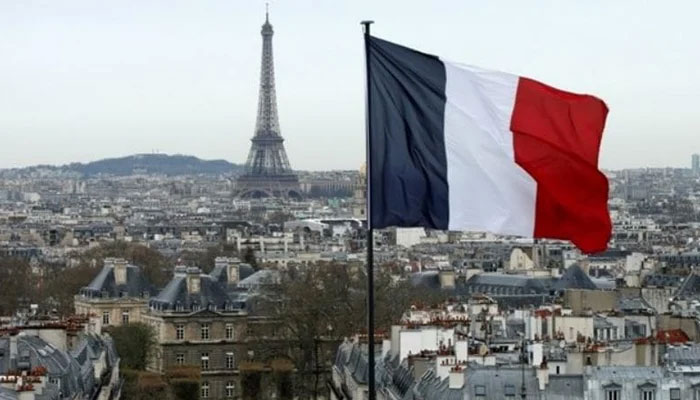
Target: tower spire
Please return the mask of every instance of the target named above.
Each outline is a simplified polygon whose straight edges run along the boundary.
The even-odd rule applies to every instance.
[[[300,191],[298,179],[291,167],[283,144],[284,140],[281,134],[278,117],[275,84],[272,40],[274,33],[273,28],[269,21],[269,6],[266,2],[266,11],[265,22],[262,26],[261,32],[262,38],[262,52],[257,120],[247,161],[245,174],[239,177],[236,189],[239,197],[299,197]]]

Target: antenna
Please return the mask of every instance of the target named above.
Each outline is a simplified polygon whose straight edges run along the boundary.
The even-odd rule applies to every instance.
[[[266,13],[266,23],[270,22],[269,21],[269,2],[267,2],[265,3]]]

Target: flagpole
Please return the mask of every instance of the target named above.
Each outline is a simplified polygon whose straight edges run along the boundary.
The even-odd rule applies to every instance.
[[[374,245],[373,234],[374,230],[372,226],[371,213],[371,195],[370,197],[372,171],[371,158],[372,151],[371,146],[371,124],[370,113],[371,107],[370,84],[370,63],[369,59],[370,55],[369,47],[370,33],[370,27],[373,21],[366,20],[361,22],[364,27],[364,38],[366,70],[366,175],[367,203],[366,207],[367,229],[367,314],[368,340],[368,384],[369,400],[376,400],[375,367],[375,349],[374,336],[375,328],[374,313],[375,309],[374,298],[374,266],[373,249]]]

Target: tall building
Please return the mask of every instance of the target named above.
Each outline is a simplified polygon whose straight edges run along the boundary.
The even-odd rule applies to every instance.
[[[692,155],[692,164],[691,162],[692,171],[697,174],[698,173],[700,173],[700,154],[696,154],[698,153]]]
[[[278,117],[274,76],[274,67],[272,46],[273,28],[269,21],[269,16],[266,12],[266,19],[261,31],[263,42],[258,109],[256,126],[244,174],[237,179],[235,192],[237,197],[248,198],[277,197],[301,197],[301,192],[298,177],[292,170],[283,144],[284,140],[281,135]]]

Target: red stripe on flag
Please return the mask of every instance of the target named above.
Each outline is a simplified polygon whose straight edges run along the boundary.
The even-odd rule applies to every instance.
[[[526,78],[520,78],[511,123],[516,163],[529,173],[537,183],[536,209],[534,237],[564,239],[571,241],[584,252],[591,253],[605,250],[611,235],[611,223],[607,205],[608,197],[608,180],[598,169],[598,155],[608,109],[603,101],[591,96],[565,92]]]

